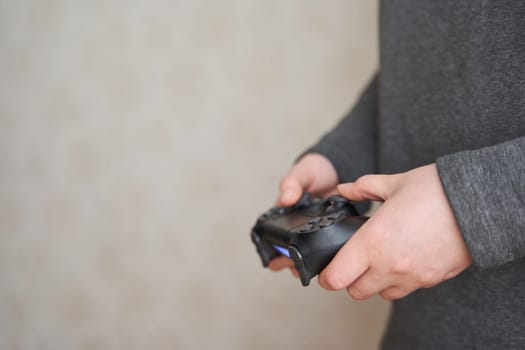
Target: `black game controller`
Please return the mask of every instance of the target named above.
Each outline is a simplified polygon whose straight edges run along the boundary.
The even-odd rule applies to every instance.
[[[292,207],[274,207],[259,217],[251,232],[252,239],[262,260],[263,266],[267,267],[271,260],[280,255],[284,255],[292,259],[299,274],[303,286],[307,286],[312,278],[324,269],[342,246],[368,218],[359,215],[357,210],[350,201],[338,195],[329,197],[325,199],[313,198],[309,193],[305,193],[299,201]]]

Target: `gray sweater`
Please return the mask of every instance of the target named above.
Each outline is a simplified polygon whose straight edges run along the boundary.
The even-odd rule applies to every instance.
[[[473,266],[455,278],[430,289],[421,289],[394,303],[382,345],[384,349],[525,349],[525,0],[494,1],[478,0],[382,0],[380,8],[380,71],[363,93],[353,110],[309,152],[318,152],[329,158],[334,165],[342,182],[349,182],[364,174],[401,172],[436,161],[442,183],[474,262]]]

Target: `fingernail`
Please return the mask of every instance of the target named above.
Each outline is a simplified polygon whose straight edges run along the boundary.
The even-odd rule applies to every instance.
[[[349,186],[353,185],[353,182],[349,182],[347,183],[340,184],[336,187],[339,189],[340,188],[350,187]]]

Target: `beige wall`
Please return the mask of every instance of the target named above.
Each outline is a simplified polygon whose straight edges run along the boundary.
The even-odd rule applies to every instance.
[[[256,216],[274,201],[278,181],[296,155],[336,121],[355,100],[359,91],[377,66],[376,1],[115,1],[34,1],[3,0],[0,9],[0,349],[304,349],[364,349],[376,347],[389,305],[379,299],[354,303],[343,293],[326,293],[315,284],[305,289],[287,273],[274,274],[262,269],[248,235]]]

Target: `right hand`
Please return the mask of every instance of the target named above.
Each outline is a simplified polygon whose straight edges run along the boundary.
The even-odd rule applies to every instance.
[[[282,179],[280,183],[280,192],[276,205],[287,207],[296,203],[300,198],[304,192],[310,192],[315,196],[326,196],[332,194],[337,193],[337,185],[339,181],[337,173],[331,162],[323,155],[316,153],[308,153],[299,160]],[[276,271],[289,267],[295,277],[300,277],[294,266],[292,260],[284,256],[280,256],[271,260],[269,264],[269,270]]]

